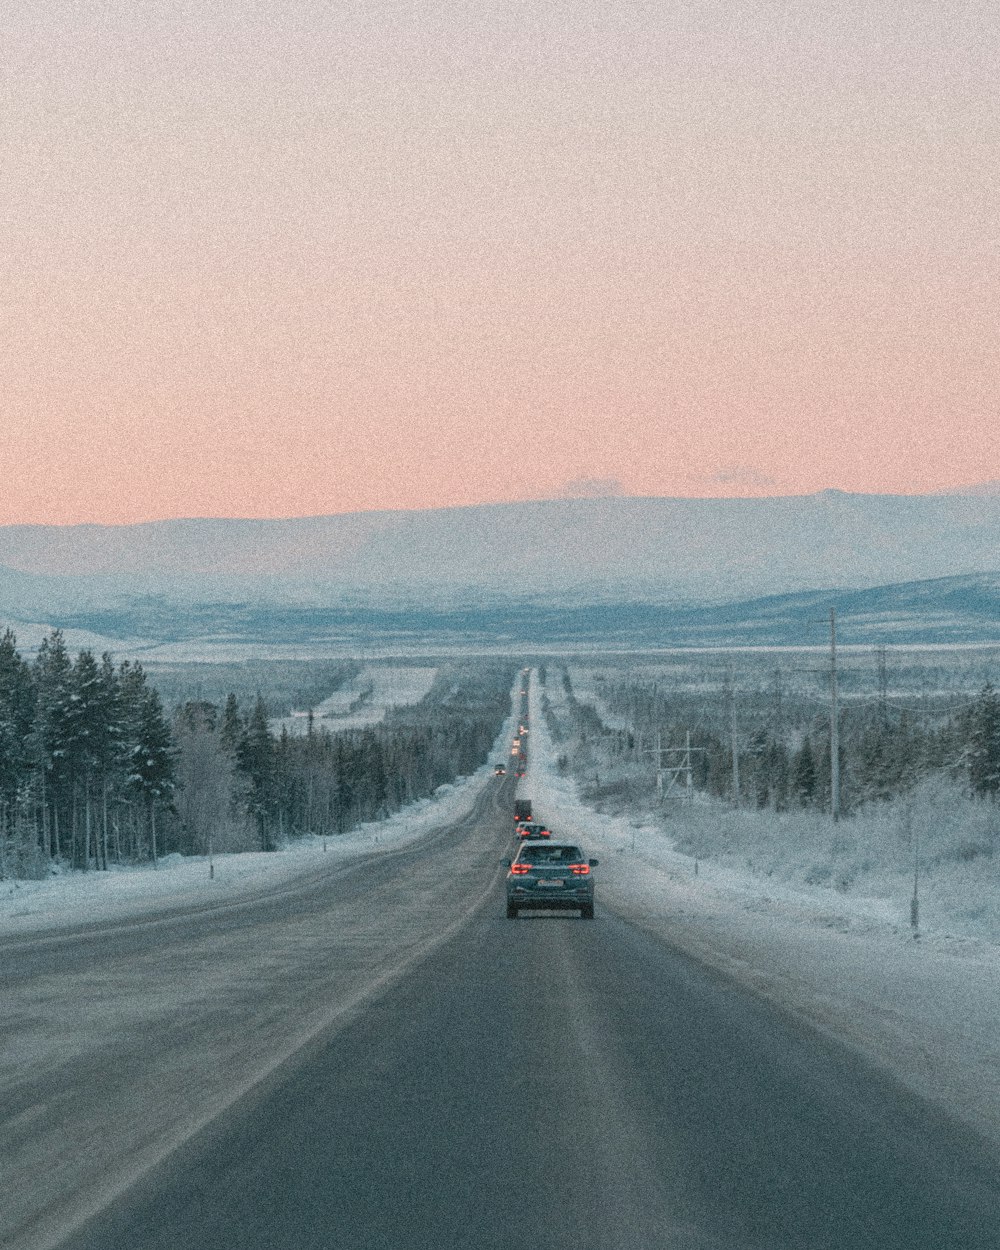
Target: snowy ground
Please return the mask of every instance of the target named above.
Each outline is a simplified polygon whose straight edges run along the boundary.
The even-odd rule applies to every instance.
[[[0,881],[0,937],[43,930],[115,922],[129,917],[219,902],[273,889],[285,881],[335,857],[345,860],[375,851],[392,850],[460,817],[493,774],[493,758],[502,758],[517,727],[513,715],[505,722],[487,761],[472,775],[440,788],[432,798],[417,801],[386,821],[368,823],[338,837],[300,839],[278,853],[252,852],[214,856],[214,877],[207,858],[174,856],[159,860],[159,867],[113,868],[108,872],[69,873],[39,881]]]
[[[596,872],[597,893],[621,913],[853,1047],[925,1097],[965,1121],[1000,1146],[1000,949],[990,938],[990,929],[956,931],[945,921],[921,929],[919,940],[912,935],[906,897],[845,895],[833,889],[803,887],[678,853],[660,824],[601,815],[579,802],[574,781],[557,773],[553,747],[541,708],[540,690],[534,673],[530,689],[531,748],[527,774],[518,789],[556,834],[579,840],[589,854],[602,860]],[[549,697],[560,698],[554,682]]]
[[[317,705],[313,711],[315,728],[325,727],[333,731],[363,727],[381,721],[390,707],[411,705],[420,701],[429,691],[438,672],[438,667],[376,665],[364,668],[347,684]],[[299,711],[286,718],[274,719],[270,722],[271,731],[278,734],[284,726],[290,735],[304,735],[308,728],[308,712]]]

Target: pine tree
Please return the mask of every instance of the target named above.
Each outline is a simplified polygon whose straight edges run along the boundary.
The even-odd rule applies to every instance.
[[[92,843],[96,838],[96,823],[93,818],[93,795],[94,775],[98,762],[96,752],[108,729],[102,722],[101,673],[92,652],[85,650],[80,652],[70,674],[69,689],[63,726],[72,797],[73,863],[81,865],[85,870],[90,867]],[[99,859],[99,852],[95,846],[95,859]]]
[[[271,827],[275,804],[275,773],[274,742],[269,732],[267,710],[262,698],[258,696],[254,709],[238,744],[237,755],[238,767],[250,783],[247,798],[247,807],[257,826],[261,849],[268,852],[275,849]]]
[[[345,735],[337,735],[336,740],[334,768],[334,783],[331,794],[336,833],[344,833],[353,824],[355,800],[355,778],[354,757]]]
[[[92,745],[100,807],[100,864],[106,871],[109,857],[110,807],[121,772],[121,755],[123,734],[121,700],[118,678],[110,653],[104,652],[102,657],[95,694],[95,737]],[[116,839],[116,859],[120,861],[120,848]]]
[[[61,858],[65,849],[67,833],[71,824],[69,813],[70,786],[66,730],[69,713],[70,685],[72,666],[61,630],[57,629],[43,639],[34,662],[33,671],[37,693],[35,725],[32,737],[32,748],[38,774],[44,838],[52,859]]]
[[[16,635],[8,628],[0,639],[0,836],[12,832],[19,802],[29,783],[31,767],[30,739],[35,717],[36,691],[31,669],[16,650]]]
[[[157,830],[157,816],[171,807],[174,790],[174,753],[169,727],[164,716],[159,694],[149,686],[141,665],[130,665],[126,661],[121,667],[119,680],[123,713],[123,757],[126,769],[125,784],[127,790],[142,806],[148,821],[150,855],[155,865],[158,857]]]

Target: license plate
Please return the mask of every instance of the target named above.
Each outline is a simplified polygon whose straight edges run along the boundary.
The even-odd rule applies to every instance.
[[[538,883],[539,887],[561,887],[565,884],[563,879],[541,879]]]

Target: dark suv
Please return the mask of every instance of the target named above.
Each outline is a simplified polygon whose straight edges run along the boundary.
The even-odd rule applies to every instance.
[[[594,887],[591,869],[599,864],[596,859],[586,859],[578,846],[560,842],[532,842],[522,844],[513,861],[503,861],[511,866],[506,883],[507,919],[516,918],[519,911],[526,908],[579,910],[583,918],[593,919],[594,913]]]

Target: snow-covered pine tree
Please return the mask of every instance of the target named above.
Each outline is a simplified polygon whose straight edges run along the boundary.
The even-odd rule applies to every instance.
[[[275,755],[274,742],[269,732],[267,710],[262,697],[258,696],[249,720],[240,738],[237,750],[237,765],[250,784],[246,800],[248,810],[256,823],[261,850],[268,851],[276,849],[272,834],[272,821],[274,814]]]
[[[36,690],[36,713],[32,744],[42,811],[43,834],[52,860],[61,859],[70,844],[67,839],[71,828],[71,791],[67,729],[70,718],[69,702],[72,665],[61,629],[57,629],[43,639],[32,667]]]
[[[146,820],[150,856],[155,864],[159,856],[157,828],[158,815],[172,806],[175,785],[173,744],[158,692],[148,685],[145,673],[140,664],[130,665],[127,661],[121,665],[119,676],[122,708],[123,742],[122,754],[126,769],[125,788],[136,801]]]

